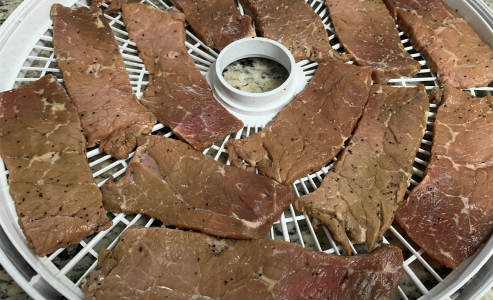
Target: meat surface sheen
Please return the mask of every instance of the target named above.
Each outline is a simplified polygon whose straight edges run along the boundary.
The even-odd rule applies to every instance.
[[[351,134],[361,115],[368,99],[371,80],[371,69],[358,67],[331,59],[320,64],[312,80],[301,93],[278,114],[276,118],[258,133],[240,140],[230,140],[228,144],[229,158],[233,165],[251,170],[257,168],[263,174],[283,184],[290,184],[299,178],[311,172],[318,170],[332,160],[340,150],[344,143]]]
[[[329,58],[343,59],[347,59],[335,50],[330,45],[327,32],[321,19],[307,3],[303,0],[239,0],[246,12],[253,17],[257,29],[262,37],[268,38],[279,42],[285,46],[292,54],[297,62],[304,59],[319,61]]]
[[[345,257],[309,251],[297,244],[267,239],[255,240],[236,240],[218,239],[204,234],[163,228],[139,228],[133,227],[126,231],[113,251],[101,250],[97,268],[91,272],[87,283],[83,288],[87,299],[261,299],[350,299],[354,300],[373,299],[390,299],[402,276],[403,257],[400,249],[392,246],[384,246],[367,255]]]
[[[374,81],[378,83],[385,83],[393,78],[398,78],[402,76],[412,77],[418,73],[420,69],[420,65],[418,61],[414,60],[404,48],[401,41],[393,19],[382,0],[326,0],[337,36],[345,49],[357,64],[361,66],[370,66],[373,70],[372,76]]]
[[[429,63],[432,70],[436,72],[441,83],[458,88],[465,88],[479,86],[487,86],[493,79],[493,53],[490,47],[484,43],[467,22],[454,10],[441,0],[384,0],[390,10],[394,14],[402,30],[408,34],[416,49],[423,54]]]
[[[403,199],[413,171],[412,166],[426,128],[426,124],[429,107],[429,102],[424,86],[413,88],[401,88],[382,85],[373,85],[366,108],[351,141],[334,167],[325,177],[320,187],[315,191],[298,199],[295,207],[306,212],[328,227],[336,240],[343,245],[347,253],[351,253],[348,235],[356,243],[366,242],[370,250],[392,224],[397,206]]]
[[[436,117],[431,160],[427,167],[426,175],[421,183],[413,189],[407,201],[400,206],[396,215],[396,219],[410,237],[430,256],[447,267],[454,268],[471,255],[491,236],[493,225],[492,207],[493,203],[493,165],[492,154],[493,148],[492,109],[493,97],[475,98],[470,93],[446,86],[442,98],[439,93],[436,100],[441,101]]]
[[[171,128],[174,134],[188,143],[198,150],[203,150],[216,141],[242,128],[244,124],[231,114],[214,99],[212,92],[206,80],[195,65],[185,46],[185,30],[184,26],[185,16],[174,8],[164,11],[138,3],[123,4],[123,16],[130,38],[136,43],[139,50],[139,54],[150,74],[149,80],[150,84],[144,92],[142,103],[156,115],[159,121]]]
[[[135,148],[137,137],[149,134],[156,121],[154,115],[138,102],[133,92],[125,66],[112,32],[106,20],[99,9],[93,10],[83,7],[75,9],[56,4],[51,8],[51,17],[53,21],[53,39],[54,49],[57,61],[63,73],[63,77],[66,88],[78,111],[84,131],[88,140],[89,147],[99,144],[102,151],[120,159],[127,158],[129,153]]]
[[[234,238],[261,238],[265,236],[272,223],[279,218],[282,212],[293,200],[293,192],[290,187],[284,186],[269,178],[217,162],[177,140],[153,136],[140,139],[140,144],[125,176],[116,183],[109,181],[102,187],[104,207],[111,211],[131,213],[142,213],[161,220],[164,224],[199,230],[213,235]]]
[[[86,145],[76,110],[62,86],[56,82],[56,77],[48,75],[35,82],[24,85],[16,89],[0,93],[0,153],[9,171],[8,181],[11,195],[15,203],[19,224],[23,231],[29,245],[38,255],[43,256],[79,241],[97,231],[107,228],[111,223],[103,210],[101,193],[94,181],[88,165],[85,153]]]
[[[234,0],[174,0],[175,5],[185,14],[186,20],[193,30],[204,43],[208,46],[215,49],[221,50],[232,42],[239,39],[252,37],[256,36],[251,17],[247,15],[241,15],[237,8]]]

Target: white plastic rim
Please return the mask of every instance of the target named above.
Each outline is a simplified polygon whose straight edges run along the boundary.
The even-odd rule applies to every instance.
[[[0,234],[0,262],[25,291],[35,299],[53,299],[55,295],[62,295],[70,299],[85,299],[79,288],[82,281],[96,265],[97,253],[101,244],[107,249],[114,247],[121,233],[127,228],[136,224],[148,227],[156,226],[155,220],[141,215],[110,214],[114,224],[107,230],[97,233],[76,245],[78,250],[61,266],[54,263],[66,250],[60,249],[46,257],[39,257],[28,247],[24,236],[18,224],[14,203],[10,195],[7,178],[8,174],[0,158],[0,223],[5,235]],[[78,5],[87,5],[86,0],[25,0],[0,28],[0,91],[8,90],[27,82],[33,81],[48,72],[56,73],[63,82],[52,51],[49,12],[52,3],[61,3],[67,6]],[[384,236],[383,243],[398,244],[405,252],[404,270],[406,277],[418,293],[415,297],[404,285],[397,288],[396,297],[403,299],[447,299],[461,297],[456,293],[460,289],[466,291],[470,287],[476,291],[467,294],[477,296],[489,286],[491,279],[482,275],[492,274],[493,236],[480,250],[454,270],[442,273],[429,262],[422,250],[413,246],[405,235],[392,226]],[[314,228],[310,216],[296,211],[293,206],[289,206],[274,224],[269,234],[271,238],[297,243],[312,250],[333,254],[340,254],[340,247],[332,238],[326,227]],[[140,97],[147,84],[147,72],[137,54],[136,44],[129,40],[120,16],[106,16],[115,35],[127,68],[134,92]],[[493,43],[493,18],[488,10],[483,9],[480,0],[445,0],[462,14],[486,42]],[[88,149],[87,155],[93,175],[99,186],[105,182],[104,175],[122,176],[128,165],[128,160],[116,160],[96,149]],[[428,91],[438,87],[436,77],[422,56],[414,50],[405,35],[401,32],[401,40],[405,48],[422,66],[420,73],[414,78],[397,78],[390,80],[389,85],[408,87],[423,83]],[[187,30],[186,47],[203,75],[207,74],[219,54],[204,45],[196,36]],[[230,138],[238,139],[258,132],[263,127],[249,125],[238,132],[215,144],[202,152],[216,160],[228,163],[226,145]],[[331,163],[320,170],[295,181],[292,186],[297,197],[314,191],[335,162]],[[329,39],[334,49],[340,48],[323,0],[305,0],[321,18],[329,34]],[[437,105],[431,104],[428,125],[419,154],[430,155],[426,148],[432,144],[432,127]],[[421,181],[428,160],[416,157],[411,185],[415,186]],[[308,82],[317,68],[317,63],[304,60],[296,64],[302,71]],[[82,270],[83,274],[75,279],[70,279],[70,273],[77,269],[86,258],[91,258],[92,264]],[[153,127],[153,133],[172,138],[172,134],[162,123]],[[172,3],[168,0],[142,0],[147,4],[166,9]],[[470,94],[478,96],[493,92],[492,86],[469,89]],[[356,251],[363,254],[365,250],[354,245]],[[421,271],[427,271],[427,278],[422,277]],[[426,282],[430,277],[433,283]]]
[[[264,125],[268,122],[303,89],[307,82],[301,68],[296,64],[292,55],[285,46],[276,41],[259,37],[238,40],[230,44],[220,52],[215,63],[208,71],[208,77],[215,96],[229,111],[243,121],[247,125]],[[252,57],[265,58],[278,62],[288,71],[289,75],[287,79],[278,87],[269,91],[258,93],[246,92],[235,88],[226,81],[222,74],[225,68],[232,63],[244,58],[254,58]]]

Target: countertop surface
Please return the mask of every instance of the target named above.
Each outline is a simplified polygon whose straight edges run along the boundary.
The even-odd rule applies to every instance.
[[[31,299],[15,282],[0,265],[0,299]],[[4,22],[10,14],[23,0],[0,0],[0,25]],[[493,291],[489,291],[481,300],[493,300]],[[484,0],[490,7],[493,11],[493,0]]]

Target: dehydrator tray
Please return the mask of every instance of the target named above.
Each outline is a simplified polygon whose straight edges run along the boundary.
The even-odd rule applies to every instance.
[[[36,299],[53,299],[63,297],[82,300],[84,296],[79,287],[88,274],[96,265],[99,250],[113,247],[124,230],[132,225],[151,226],[163,226],[160,222],[143,215],[108,214],[114,222],[109,229],[95,234],[65,249],[60,249],[45,257],[39,257],[28,247],[24,236],[18,224],[13,200],[9,194],[8,171],[0,159],[0,263],[29,295]],[[8,90],[28,82],[34,81],[48,73],[53,73],[63,82],[53,51],[51,22],[49,12],[51,5],[57,3],[75,7],[88,5],[87,0],[25,0],[0,28],[0,91]],[[391,227],[384,237],[383,241],[403,248],[405,276],[394,296],[395,299],[477,299],[482,293],[493,285],[493,238],[455,270],[451,271],[433,262],[402,232],[396,227]],[[310,217],[297,211],[290,205],[270,230],[270,238],[301,244],[309,249],[340,255],[341,248],[332,238],[328,230],[322,226],[315,228]],[[106,15],[118,43],[128,71],[134,91],[139,98],[147,84],[148,73],[137,54],[136,44],[129,40],[121,15]],[[458,10],[485,41],[493,47],[493,13],[479,0],[446,0],[450,5]],[[129,160],[117,160],[91,147],[87,152],[90,168],[99,187],[111,175],[118,177],[125,172]],[[430,71],[428,63],[412,46],[406,36],[400,31],[401,40],[407,50],[422,66],[420,73],[412,78],[400,78],[389,81],[392,85],[406,87],[424,84],[427,90],[434,90],[438,85],[435,74]],[[427,129],[415,161],[410,190],[422,180],[430,153],[434,118],[437,106],[431,103]],[[204,45],[187,27],[186,47],[204,76],[219,54]],[[248,136],[262,129],[260,125],[248,124],[245,128],[208,148],[202,153],[229,165],[226,147],[227,140]],[[334,162],[332,162],[320,170],[296,181],[291,185],[297,197],[315,190]],[[332,46],[341,51],[323,0],[305,0],[321,18],[328,32]],[[297,64],[303,71],[306,79],[310,81],[318,64],[308,61],[302,61]],[[156,124],[152,134],[174,138],[171,131],[162,124]],[[170,0],[143,0],[146,4],[165,9],[173,5]],[[493,86],[468,89],[474,96],[483,96],[488,93],[493,93]],[[354,244],[353,251],[364,254],[366,248]]]

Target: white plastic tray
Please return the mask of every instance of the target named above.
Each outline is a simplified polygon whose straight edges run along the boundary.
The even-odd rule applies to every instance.
[[[18,224],[13,201],[9,194],[7,179],[8,173],[0,160],[0,224],[0,262],[19,284],[35,299],[50,299],[62,295],[70,299],[84,299],[79,286],[89,271],[95,267],[98,249],[113,247],[122,231],[132,225],[156,226],[160,223],[142,215],[111,214],[113,225],[110,229],[96,234],[67,249],[61,249],[46,257],[39,257],[27,247],[26,241]],[[52,50],[49,10],[52,3],[61,3],[67,6],[88,4],[83,0],[25,0],[0,28],[0,91],[8,90],[26,82],[35,80],[48,72],[54,73],[61,78]],[[422,250],[415,248],[408,242],[407,237],[391,227],[383,241],[398,245],[405,250],[405,279],[395,294],[395,298],[447,299],[462,288],[464,296],[477,296],[490,285],[493,266],[493,259],[488,262],[493,253],[493,237],[483,248],[453,271],[449,272],[427,261]],[[273,226],[270,233],[272,238],[298,243],[316,251],[339,254],[339,247],[333,240],[325,227],[313,228],[309,216],[296,211],[291,205]],[[128,39],[120,16],[107,16],[113,29],[129,72],[134,91],[139,97],[147,84],[147,73],[137,54],[135,44]],[[466,18],[485,41],[493,47],[492,17],[484,5],[477,1],[448,0]],[[94,149],[88,149],[88,159],[96,181],[101,185],[109,174],[120,176],[126,169],[128,161],[114,159]],[[391,85],[412,86],[422,82],[429,91],[437,87],[436,77],[430,70],[425,60],[413,49],[405,35],[401,33],[401,38],[407,50],[423,66],[421,71],[415,78],[403,78],[391,80]],[[186,45],[200,70],[204,75],[217,57],[217,53],[203,45],[192,33],[188,32]],[[428,128],[422,143],[422,148],[416,161],[411,187],[419,183],[427,164],[431,142],[432,128],[436,107],[431,105]],[[295,182],[293,188],[297,196],[311,192],[318,187],[331,164]],[[226,143],[229,138],[239,138],[260,131],[260,126],[248,127],[205,150],[203,153],[223,162],[227,161]],[[307,0],[320,16],[329,32],[330,40],[336,50],[340,47],[334,34],[327,11],[322,0]],[[318,64],[308,61],[303,61],[298,63],[308,80],[314,73]],[[146,4],[164,8],[172,4],[167,0],[144,0]],[[154,127],[154,133],[170,137],[172,133],[160,123]],[[492,87],[470,89],[471,94],[480,96],[493,91]],[[356,246],[356,252],[364,252],[364,248]],[[477,272],[476,280],[470,281]]]

